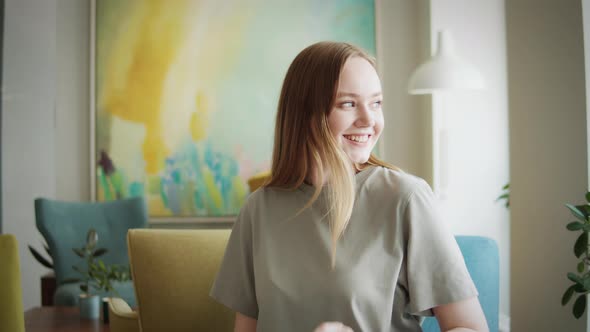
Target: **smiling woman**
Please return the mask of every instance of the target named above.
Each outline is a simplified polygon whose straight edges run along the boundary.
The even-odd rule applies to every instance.
[[[280,96],[276,120],[272,170],[269,182],[250,195],[234,226],[219,273],[210,293],[212,297],[236,312],[235,332],[262,331],[421,331],[421,317],[435,314],[442,329],[447,332],[459,327],[485,332],[488,328],[477,297],[477,291],[470,277],[456,242],[439,218],[431,189],[423,180],[403,172],[373,156],[371,152],[383,130],[384,123],[381,105],[381,82],[375,70],[375,61],[362,50],[348,43],[320,42],[307,47],[296,56],[286,74]]]

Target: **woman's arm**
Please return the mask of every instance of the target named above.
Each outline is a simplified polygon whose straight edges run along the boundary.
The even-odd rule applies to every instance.
[[[234,332],[256,332],[257,322],[257,320],[237,312],[236,315],[235,319]]]
[[[488,332],[489,330],[486,319],[478,299],[477,297],[473,297],[466,300],[438,306],[432,309],[438,321],[441,331],[446,332],[461,332],[466,331]]]

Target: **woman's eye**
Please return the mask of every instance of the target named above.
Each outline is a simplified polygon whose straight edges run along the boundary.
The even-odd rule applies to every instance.
[[[374,108],[378,108],[381,107],[382,103],[382,101],[380,100],[373,102],[373,106]]]
[[[342,102],[341,105],[341,107],[346,107],[344,108],[350,107],[354,107],[354,102],[350,101],[345,101],[347,102]]]

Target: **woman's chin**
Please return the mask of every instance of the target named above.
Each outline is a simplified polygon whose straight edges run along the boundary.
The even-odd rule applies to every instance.
[[[370,154],[365,154],[367,155],[349,155],[349,157],[352,163],[359,165],[366,163],[368,161]]]

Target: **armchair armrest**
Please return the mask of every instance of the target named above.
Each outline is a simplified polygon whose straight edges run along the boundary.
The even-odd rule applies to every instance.
[[[139,327],[138,314],[137,312],[132,310],[130,306],[122,299],[113,297],[109,299],[109,315],[110,327],[112,332],[138,332],[140,331]]]

